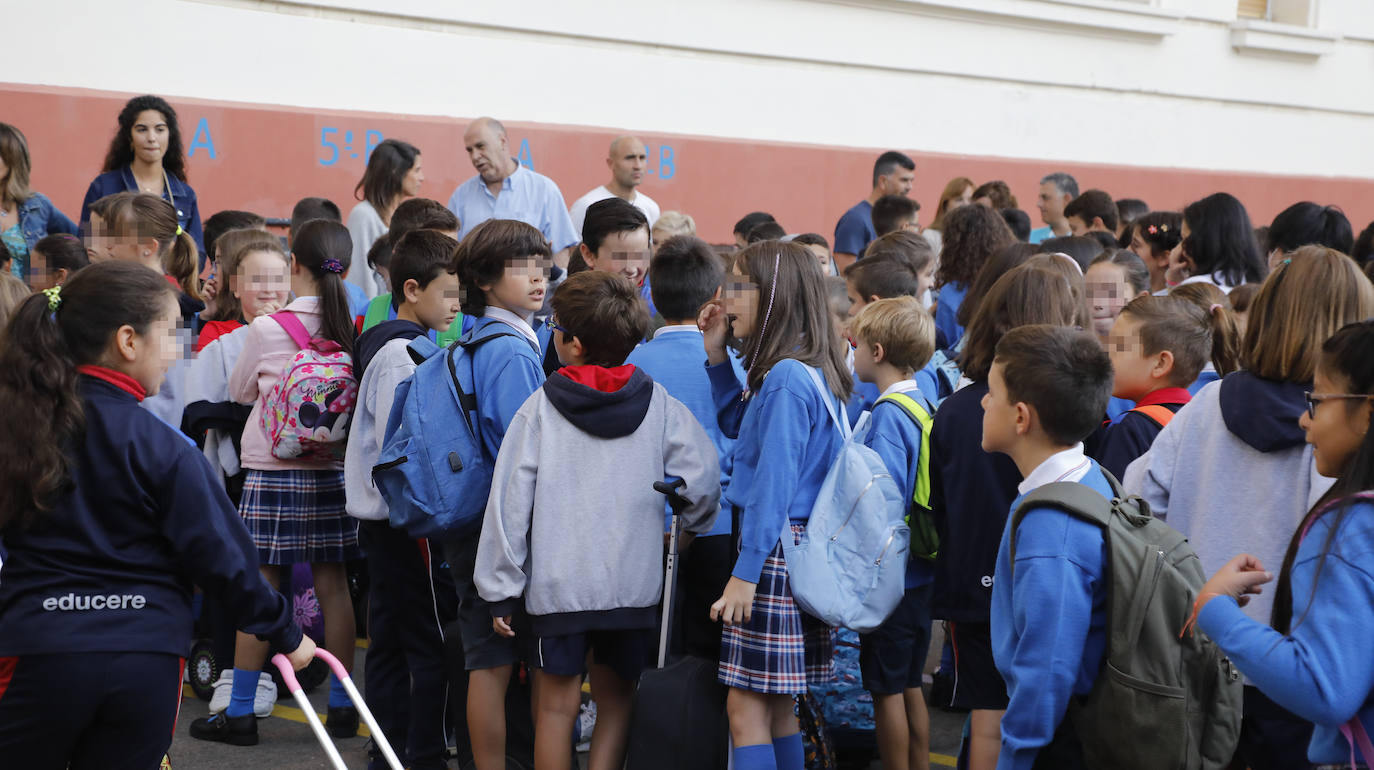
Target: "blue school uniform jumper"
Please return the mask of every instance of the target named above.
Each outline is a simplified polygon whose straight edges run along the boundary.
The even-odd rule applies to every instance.
[[[0,756],[8,767],[155,768],[170,744],[181,695],[182,668],[192,640],[192,585],[197,585],[227,606],[239,628],[293,651],[302,639],[288,602],[260,576],[256,547],[207,460],[171,428],[138,405],[143,391],[131,378],[106,369],[82,367],[78,389],[85,416],[84,433],[67,448],[72,485],[53,510],[40,515],[32,527],[4,532],[8,554],[0,584]]]

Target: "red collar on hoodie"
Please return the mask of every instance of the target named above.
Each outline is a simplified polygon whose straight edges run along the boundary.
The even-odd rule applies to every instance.
[[[1176,404],[1187,404],[1191,399],[1191,395],[1187,389],[1178,387],[1169,387],[1156,390],[1147,394],[1137,402],[1136,406],[1140,407],[1153,405]]]
[[[132,395],[141,402],[147,395],[145,388],[129,375],[104,367],[93,365],[80,365],[76,367],[77,372],[108,383]]]
[[[626,364],[618,367],[606,367],[594,365],[567,366],[559,369],[558,373],[577,383],[601,392],[610,393],[617,392],[626,385],[635,370],[635,366]]]

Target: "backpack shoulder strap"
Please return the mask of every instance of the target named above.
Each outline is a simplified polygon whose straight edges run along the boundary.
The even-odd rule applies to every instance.
[[[892,393],[880,397],[876,403],[889,402],[896,404],[915,422],[921,434],[921,441],[917,461],[917,476],[912,498],[915,503],[925,508],[930,508],[931,483],[929,470],[930,462],[930,439],[933,426],[933,418],[925,407],[918,401],[905,393]]]
[[[377,296],[370,300],[366,308],[363,321],[363,331],[368,330],[388,320],[390,316],[392,294],[386,293]]]
[[[288,311],[280,311],[269,316],[281,326],[300,349],[310,348],[311,336],[294,312]]]
[[[1147,418],[1158,425],[1161,429],[1169,424],[1175,415],[1173,411],[1162,405],[1154,404],[1156,405],[1138,406],[1130,410]]]
[[[843,438],[848,439],[851,432],[848,422],[839,418],[835,403],[835,396],[825,384],[824,380],[818,370],[814,367],[802,364],[806,369],[832,420]]]
[[[425,335],[420,335],[411,340],[407,346],[407,352],[411,359],[417,366],[427,360],[440,351],[440,347]]]
[[[1105,531],[1109,528],[1114,504],[1092,488],[1077,482],[1055,482],[1041,487],[1027,494],[1012,513],[1011,525],[1012,535],[1009,541],[1010,561],[1014,566],[1016,544],[1015,531],[1026,514],[1037,508],[1052,508],[1101,527]],[[1120,492],[1114,480],[1109,478],[1115,495]]]
[[[493,327],[493,323],[479,329],[474,329],[448,346],[445,355],[449,372],[461,407],[465,413],[477,411],[477,400],[475,392],[466,389],[460,380],[457,371],[456,358],[462,352],[470,356],[485,343],[501,337],[513,337],[524,339],[524,336],[512,330],[508,331]]]

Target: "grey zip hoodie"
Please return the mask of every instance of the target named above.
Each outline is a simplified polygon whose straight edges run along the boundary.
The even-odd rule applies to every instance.
[[[492,603],[492,616],[508,616],[523,597],[535,634],[542,636],[569,634],[594,629],[653,628],[662,591],[663,495],[653,490],[653,482],[676,476],[686,482],[684,494],[693,504],[684,514],[683,530],[700,534],[711,530],[720,497],[719,466],[713,444],[690,410],[636,367],[566,367],[555,374],[524,403],[511,422],[498,455],[477,554],[475,580],[481,598]]]

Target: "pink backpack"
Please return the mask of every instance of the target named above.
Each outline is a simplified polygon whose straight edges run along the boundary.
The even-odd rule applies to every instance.
[[[272,456],[281,459],[303,459],[322,460],[337,459],[343,456],[351,414],[357,395],[357,381],[354,375],[352,357],[335,342],[317,337],[313,339],[293,312],[283,311],[270,315],[287,333],[300,349],[285,366],[277,382],[263,400],[262,424],[269,439]]]

